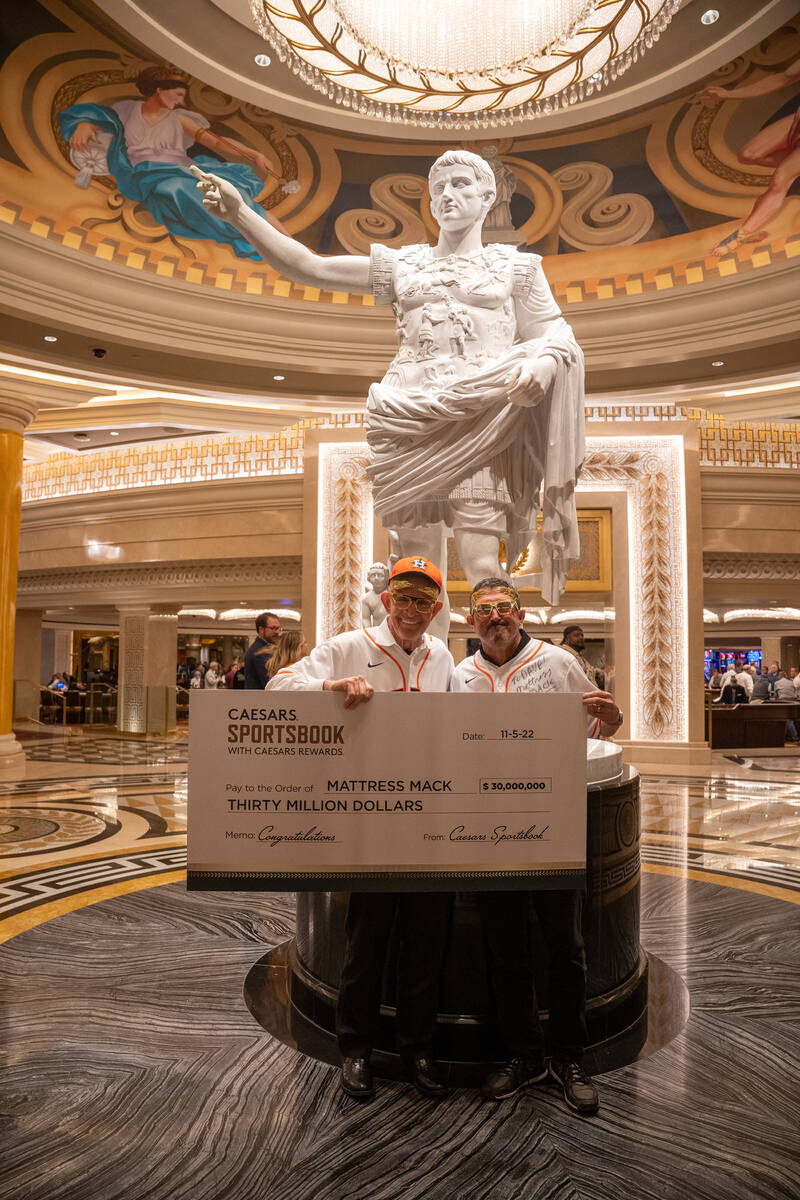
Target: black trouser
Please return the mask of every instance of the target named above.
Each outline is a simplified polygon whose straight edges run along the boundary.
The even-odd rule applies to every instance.
[[[341,1052],[344,1056],[369,1057],[377,1034],[384,963],[395,917],[397,921],[397,960],[396,1041],[401,1054],[431,1053],[443,965],[453,897],[452,893],[354,893],[350,897],[346,922],[346,946],[336,1014],[336,1030]]]
[[[544,1034],[539,1020],[533,968],[529,907],[531,892],[479,892],[478,899],[486,948],[489,983],[496,1009],[498,1025],[509,1057],[521,1057],[537,1063],[545,1054]],[[549,1053],[579,1058],[587,1042],[586,1015],[586,967],[581,925],[582,892],[575,890],[544,890],[531,893],[548,958],[549,978]]]

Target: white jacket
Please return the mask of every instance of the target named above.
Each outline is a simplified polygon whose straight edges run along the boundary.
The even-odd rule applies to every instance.
[[[451,686],[451,691],[475,693],[480,692],[537,693],[543,692],[584,693],[596,690],[596,685],[590,681],[578,664],[576,658],[565,649],[527,638],[512,659],[501,666],[495,665],[479,651],[459,664],[455,669]],[[587,737],[595,737],[601,725],[600,719],[590,717],[587,712]]]
[[[397,645],[389,628],[387,619],[379,626],[339,634],[318,646],[306,657],[289,667],[283,668],[268,682],[266,690],[321,690],[324,682],[357,675],[363,676],[376,692],[409,691],[443,692],[448,690],[454,666],[451,654],[442,641],[428,634],[423,635],[422,644],[409,654]]]
[[[747,671],[741,671],[735,675],[735,682],[743,687],[747,693],[748,697],[752,696],[754,684],[752,675]]]

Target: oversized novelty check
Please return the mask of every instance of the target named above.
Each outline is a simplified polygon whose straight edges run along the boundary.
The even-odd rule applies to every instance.
[[[188,886],[195,889],[316,890],[461,890],[574,887],[583,884],[586,852],[586,733],[580,695],[377,694],[367,703],[345,711],[342,694],[313,692],[193,692],[190,703],[188,820]]]

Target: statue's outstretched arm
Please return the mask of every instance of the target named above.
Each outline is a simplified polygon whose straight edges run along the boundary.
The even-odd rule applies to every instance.
[[[371,292],[370,261],[368,257],[351,255],[325,257],[315,254],[300,243],[278,231],[249,206],[234,185],[212,174],[208,174],[194,166],[189,168],[198,180],[198,188],[202,193],[204,206],[208,212],[234,226],[263,256],[266,261],[283,276],[303,285],[338,291]]]

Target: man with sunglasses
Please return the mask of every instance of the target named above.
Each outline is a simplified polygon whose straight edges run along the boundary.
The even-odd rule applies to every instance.
[[[501,1101],[527,1086],[544,1081],[549,1076],[561,1086],[567,1105],[581,1115],[590,1116],[598,1110],[597,1091],[580,1064],[586,1041],[586,968],[581,926],[582,893],[576,890],[537,891],[483,892],[478,894],[491,985],[499,1027],[510,1059],[485,1078],[481,1089],[486,1098]],[[452,691],[505,693],[574,692],[582,694],[588,736],[611,736],[621,726],[623,717],[611,694],[596,689],[567,650],[531,639],[523,629],[524,615],[517,591],[506,579],[486,578],[473,587],[468,622],[480,637],[481,649],[456,667],[451,686]],[[550,1063],[546,1058],[543,1032],[538,1018],[531,947],[529,910],[531,894],[549,960],[549,1019]]]
[[[448,1093],[431,1053],[453,895],[446,893],[353,892],[350,896],[346,924],[346,947],[336,1013],[336,1029],[342,1060],[341,1085],[346,1094],[361,1100],[375,1095],[370,1060],[378,1024],[386,952],[395,918],[398,944],[396,1035],[399,1052],[415,1085],[425,1095],[439,1099]],[[441,606],[442,575],[436,566],[422,556],[400,558],[390,573],[387,590],[380,597],[387,616],[381,625],[338,634],[315,648],[305,659],[276,673],[266,690],[329,690],[343,693],[346,709],[369,701],[375,692],[447,692],[454,664],[445,643],[425,632]]]

